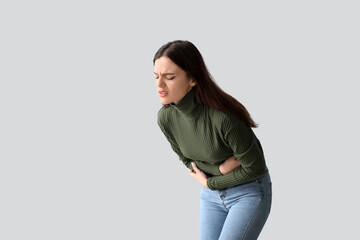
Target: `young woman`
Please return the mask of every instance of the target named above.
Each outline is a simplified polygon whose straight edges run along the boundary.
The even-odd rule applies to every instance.
[[[190,169],[190,175],[202,184],[200,204],[200,239],[207,240],[257,239],[270,213],[272,195],[271,182],[261,145],[252,129],[257,126],[244,106],[235,99],[220,89],[212,78],[199,51],[190,41],[177,41],[166,43],[157,51],[153,60],[157,89],[163,106],[158,113],[158,124],[171,146],[185,166]]]

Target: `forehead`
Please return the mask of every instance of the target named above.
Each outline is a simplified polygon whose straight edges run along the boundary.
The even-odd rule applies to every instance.
[[[179,70],[181,70],[171,59],[165,56],[163,56],[155,60],[154,68],[154,72],[157,74],[160,74],[170,72],[172,73],[179,72]]]

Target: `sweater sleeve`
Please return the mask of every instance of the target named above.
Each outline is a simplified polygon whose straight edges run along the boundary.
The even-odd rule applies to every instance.
[[[264,158],[260,143],[253,132],[252,129],[241,122],[231,126],[224,136],[225,140],[233,151],[234,156],[241,162],[240,166],[231,172],[225,175],[220,176],[216,176],[208,178],[207,182],[208,186],[211,190],[217,190],[222,189],[255,180],[257,178],[263,175],[266,171],[266,167]]]
[[[211,174],[213,176],[218,176],[223,174],[220,172],[219,165],[215,165],[207,163],[202,161],[198,161],[194,160],[194,161],[199,169],[208,174]]]
[[[170,137],[162,126],[161,124],[158,124],[161,130],[170,144],[173,150],[179,157],[179,158],[187,168],[193,170],[193,166],[192,168],[191,162],[195,162],[198,168],[203,171],[208,175],[210,174],[213,176],[218,175],[222,175],[219,169],[219,166],[217,165],[210,164],[202,161],[194,160],[185,157],[182,153],[177,143]]]

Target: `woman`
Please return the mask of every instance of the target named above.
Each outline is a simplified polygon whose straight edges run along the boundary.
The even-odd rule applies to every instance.
[[[243,105],[219,88],[210,75],[199,51],[191,42],[177,40],[163,45],[156,53],[153,61],[157,89],[163,106],[158,113],[158,124],[173,149],[185,165],[190,171],[190,175],[202,184],[200,207],[200,239],[208,240],[217,239],[229,240],[234,239],[257,239],[265,223],[270,212],[272,194],[270,177],[266,165],[261,145],[259,141],[252,130],[256,125]]]

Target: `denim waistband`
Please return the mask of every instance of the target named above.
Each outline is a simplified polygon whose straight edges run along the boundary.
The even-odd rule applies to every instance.
[[[266,182],[271,182],[270,174],[269,173],[268,168],[265,173],[260,177],[259,177],[254,180],[248,182],[242,183],[225,189],[234,188],[235,188],[235,187],[250,183],[257,182],[261,183]]]

